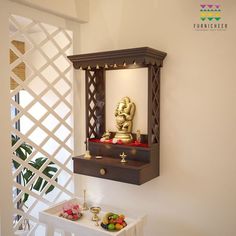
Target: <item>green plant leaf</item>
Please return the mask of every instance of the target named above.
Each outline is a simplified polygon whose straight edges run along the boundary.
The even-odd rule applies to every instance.
[[[21,147],[18,147],[15,151],[15,155],[19,157],[20,159],[25,160],[27,158],[27,154],[26,154],[22,151]]]
[[[26,171],[23,175],[23,177],[26,182],[26,185],[34,175],[34,174],[31,170],[27,169],[26,170]]]
[[[58,170],[57,168],[53,162],[50,162],[45,168],[42,172],[45,175],[50,178],[52,178],[57,171]],[[33,189],[40,192],[45,188],[48,183],[49,182],[45,180],[41,177],[39,177],[33,185]],[[40,169],[44,164],[47,160],[48,159],[44,157],[40,157],[36,159],[35,160],[30,162],[29,164],[35,168],[38,169]],[[51,192],[54,188],[53,184],[52,186],[51,184],[50,186],[45,193],[47,194],[47,193]],[[57,179],[56,180],[57,182]]]
[[[20,165],[19,163],[14,160],[13,159],[13,164],[15,169],[18,169]]]
[[[40,157],[40,158],[35,159],[34,164],[33,166],[37,169],[40,169],[47,160],[48,159],[44,157]]]
[[[33,147],[25,143],[23,143],[20,147],[29,155],[32,153],[33,149]]]
[[[30,155],[32,153],[33,149],[33,147],[28,144],[26,144],[25,142],[23,143],[17,148],[16,149],[14,152],[14,154],[23,160],[26,160],[29,154]],[[11,136],[12,146],[14,146],[20,139],[19,137],[12,135]]]
[[[28,157],[33,151],[33,147],[30,145],[24,142],[14,151],[14,154],[20,158],[21,160],[25,161]],[[21,184],[24,186],[32,179],[35,174],[34,171],[27,168],[24,168],[20,173],[19,175],[21,176],[22,180]],[[30,189],[33,190],[40,192],[45,188],[48,183],[48,181],[41,177],[38,177],[31,186]],[[54,162],[50,162],[44,169],[42,172],[46,176],[51,179],[55,174],[58,170]],[[34,160],[29,161],[28,164],[38,170],[43,166],[48,159],[49,158],[43,157],[39,157]],[[11,137],[12,146],[13,146],[21,139],[16,135],[12,134]],[[29,194],[25,193],[24,192],[22,199],[24,203],[29,199]],[[55,187],[54,185],[50,185],[46,191],[45,194],[47,194],[52,191]],[[13,159],[13,164],[16,169],[21,165],[21,164],[14,160]],[[58,178],[54,179],[57,183],[58,179]]]
[[[34,189],[40,192],[43,190],[41,189],[40,189],[43,183],[43,180],[40,176],[33,185],[33,189]]]
[[[45,193],[47,194],[52,191],[55,187],[54,185],[50,185],[50,186]],[[58,178],[56,178],[55,180],[57,183],[58,179]]]
[[[24,204],[28,199],[29,197],[29,194],[25,193],[24,193],[22,202],[23,200]]]

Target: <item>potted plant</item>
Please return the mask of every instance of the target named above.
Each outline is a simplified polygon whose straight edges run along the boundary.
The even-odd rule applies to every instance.
[[[41,168],[48,159],[47,157],[39,157],[35,159],[31,160],[27,160],[28,156],[33,152],[33,147],[27,143],[23,142],[14,152],[14,154],[22,160],[28,162],[29,165],[33,167],[31,170],[25,167],[22,169],[17,177],[17,182],[22,185],[25,186],[28,184],[31,179],[35,176],[35,172],[32,170],[34,168],[38,170]],[[46,186],[48,182],[48,181],[42,178],[43,177],[39,177],[30,185],[30,190],[39,192],[39,193],[43,191]],[[49,178],[52,178],[56,173],[58,169],[55,164],[56,163],[50,162],[49,163],[44,169],[42,173]],[[29,199],[29,194],[25,193],[24,193],[22,198],[18,201],[17,208],[24,212],[23,207],[27,207],[27,202]],[[29,219],[24,219],[23,223],[19,226],[19,231],[22,231],[21,235],[23,235],[25,231],[30,229]],[[13,147],[17,142],[18,142],[20,138],[19,137],[15,135],[11,135],[11,142]],[[13,160],[13,165],[16,170],[22,165],[15,160]],[[45,194],[47,194],[53,190],[55,186],[51,185],[46,191]],[[16,219],[15,218],[16,224],[19,219],[20,218]],[[55,181],[59,180],[56,177]]]

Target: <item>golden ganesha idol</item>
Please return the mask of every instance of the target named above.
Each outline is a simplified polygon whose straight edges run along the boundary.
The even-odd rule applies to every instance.
[[[129,97],[125,97],[123,98],[122,98],[120,102],[119,102],[115,111],[116,122],[116,126],[118,130],[114,138],[118,140],[120,140],[124,143],[128,143],[132,142],[133,138],[131,132],[132,132],[133,120],[136,108],[135,104],[132,102],[131,101]]]

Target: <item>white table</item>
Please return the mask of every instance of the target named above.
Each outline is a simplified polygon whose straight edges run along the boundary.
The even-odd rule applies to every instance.
[[[55,229],[60,229],[64,231],[64,236],[71,236],[73,232],[77,236],[143,236],[143,227],[146,220],[146,215],[141,215],[136,212],[132,212],[130,213],[124,210],[116,209],[113,206],[112,208],[104,205],[98,204],[102,209],[99,215],[101,219],[106,212],[112,212],[120,214],[122,213],[126,216],[125,221],[127,222],[127,226],[121,230],[116,232],[110,232],[105,230],[100,226],[96,226],[95,222],[91,221],[92,215],[89,210],[84,212],[82,217],[77,221],[71,221],[58,216],[62,210],[63,206],[66,202],[70,202],[77,203],[82,207],[82,203],[78,197],[73,199],[57,204],[39,213],[39,222],[46,224],[46,236],[54,236]]]

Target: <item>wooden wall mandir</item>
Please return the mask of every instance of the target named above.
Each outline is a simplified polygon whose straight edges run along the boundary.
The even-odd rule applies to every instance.
[[[166,53],[147,47],[102,52],[68,56],[72,62],[75,69],[81,69],[85,70],[86,88],[86,134],[89,139],[88,146],[93,159],[87,160],[82,156],[73,157],[74,167],[74,173],[97,177],[107,179],[128,183],[140,185],[158,176],[159,176],[160,126],[160,68],[162,67],[164,58],[166,57]],[[122,144],[118,144],[95,142],[101,138],[106,129],[105,104],[105,95],[106,91],[105,84],[106,70],[126,69],[139,68],[142,67],[148,67],[148,135],[142,135],[143,145]],[[119,154],[123,152],[127,154],[128,163],[121,163]],[[95,159],[96,155],[103,156],[103,159]]]

